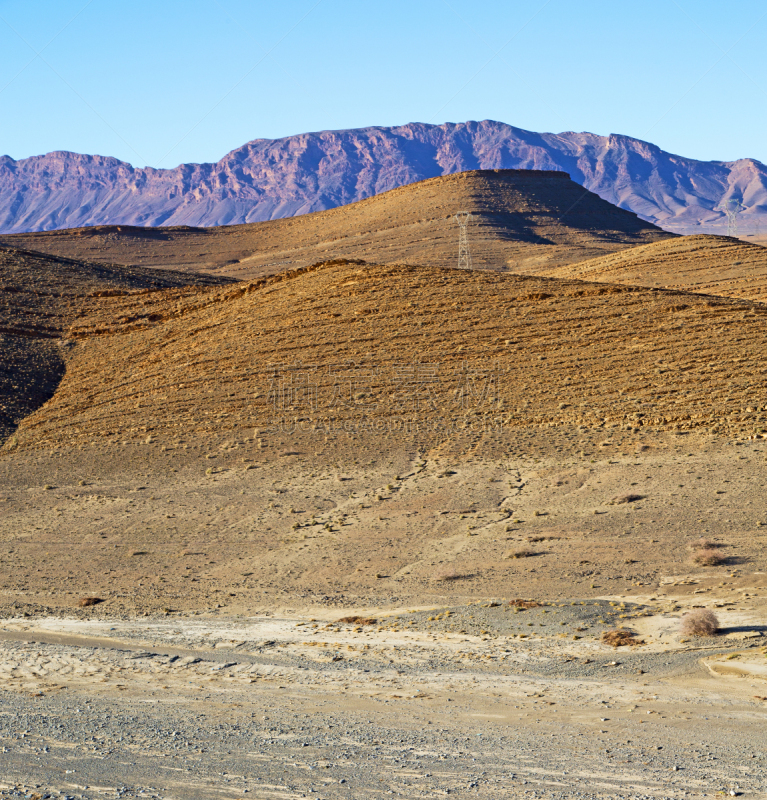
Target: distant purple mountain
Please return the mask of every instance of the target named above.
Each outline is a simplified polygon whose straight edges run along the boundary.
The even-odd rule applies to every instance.
[[[670,154],[651,144],[620,135],[600,136],[588,133],[533,133],[497,121],[434,125],[415,123],[393,128],[380,127],[302,134],[275,140],[257,139],[236,149],[214,164],[184,164],[173,169],[135,168],[114,158],[57,152],[16,161],[7,156],[0,157],[0,232],[8,233],[105,224],[206,226],[262,221],[333,208],[421,179],[472,169],[505,168],[560,170],[603,198],[665,228],[679,232],[726,232],[726,217],[720,204],[731,199],[742,205],[738,218],[740,230],[767,230],[767,167],[754,159],[703,162]]]

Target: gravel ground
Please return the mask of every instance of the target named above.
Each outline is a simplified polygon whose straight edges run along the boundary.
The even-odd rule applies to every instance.
[[[599,600],[577,600],[551,603],[532,601],[503,599],[466,606],[436,608],[432,610],[400,615],[382,621],[389,626],[414,626],[418,629],[443,633],[465,633],[470,635],[513,636],[569,634],[599,635],[602,631],[617,627],[630,627],[631,620],[654,613],[645,606],[636,603]],[[532,602],[537,604],[528,608],[524,606]]]
[[[667,735],[628,741],[587,741],[569,731],[555,732],[549,724],[536,732],[492,729],[482,722],[458,731],[452,726],[415,729],[389,712],[370,719],[365,712],[305,714],[255,696],[247,710],[214,707],[190,717],[188,710],[159,702],[118,707],[98,701],[71,703],[14,698],[13,709],[0,714],[3,774],[8,798],[50,794],[79,798],[117,797],[194,798],[221,796],[352,798],[363,796],[435,797],[450,794],[486,797],[542,796],[555,798],[703,796],[736,787],[757,792],[767,789],[763,775],[732,774],[734,763],[755,763],[753,750],[714,733],[685,755],[682,769],[677,749]],[[436,725],[447,725],[441,713]]]
[[[704,654],[743,650],[743,643],[718,643],[718,648],[653,652],[639,648],[615,650],[587,641],[563,641],[554,633],[560,616],[571,625],[601,619],[610,613],[646,613],[646,608],[577,603],[513,613],[496,606],[454,608],[450,617],[514,628],[521,618],[546,621],[534,639],[383,630],[416,619],[420,626],[433,612],[394,615],[397,625],[352,627],[302,619],[97,622],[61,621],[57,632],[49,619],[33,631],[28,620],[7,621],[0,635],[0,797],[45,797],[244,798],[476,797],[617,798],[693,798],[734,791],[746,797],[762,797],[767,790],[763,741],[764,708],[720,679],[716,685],[699,661]]]

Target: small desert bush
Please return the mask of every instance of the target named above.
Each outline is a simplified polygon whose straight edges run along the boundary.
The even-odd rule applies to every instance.
[[[696,609],[682,616],[680,630],[683,635],[692,636],[712,636],[718,633],[719,629],[719,621],[716,615],[710,609]]]
[[[520,550],[509,550],[504,553],[504,558],[511,559],[517,559],[522,558],[533,557],[538,554],[535,551],[524,549]]]
[[[81,597],[77,604],[81,607],[88,607],[96,605],[105,601],[101,598],[97,597]]]
[[[695,564],[701,566],[718,566],[725,563],[725,559],[716,549],[709,547],[702,547],[695,551],[692,559]]]
[[[541,607],[542,604],[536,601],[531,600],[527,600],[520,598],[509,601],[509,605],[515,607],[519,609],[529,609],[534,608]]]
[[[727,560],[717,551],[726,545],[724,545],[705,538],[701,538],[689,544],[689,547],[692,552],[692,562],[700,566],[718,566],[724,564]]]
[[[724,546],[721,544],[705,538],[701,538],[689,544],[690,550],[711,549],[716,549]]]
[[[447,570],[436,574],[433,579],[438,582],[443,582],[460,580],[472,578],[474,576],[470,573],[465,573],[453,570]]]
[[[615,505],[631,503],[640,501],[646,498],[645,496],[637,494],[631,493],[618,496],[612,499],[611,504]]]
[[[644,641],[637,638],[637,633],[628,629],[619,628],[602,632],[601,641],[606,644],[616,647],[625,646],[635,646],[644,644]]]
[[[352,616],[347,616],[339,619],[338,623],[348,624],[363,625],[372,625],[377,624],[377,619],[364,617],[354,615]]]

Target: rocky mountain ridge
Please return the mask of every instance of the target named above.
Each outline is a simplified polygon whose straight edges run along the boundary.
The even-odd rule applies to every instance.
[[[9,233],[107,224],[211,226],[278,219],[333,208],[420,180],[469,170],[506,168],[566,171],[579,183],[615,205],[634,212],[646,220],[679,233],[725,233],[728,225],[722,204],[737,204],[740,232],[758,235],[767,228],[767,166],[753,159],[703,162],[671,154],[650,143],[619,135],[600,136],[589,133],[535,133],[494,121],[434,124],[413,123],[401,126],[307,133],[275,140],[257,139],[234,150],[215,164],[183,164],[173,169],[136,168],[115,158],[60,152],[18,160],[0,156],[0,232]]]

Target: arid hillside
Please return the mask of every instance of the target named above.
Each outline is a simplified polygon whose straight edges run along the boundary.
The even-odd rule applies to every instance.
[[[552,269],[543,268],[537,273],[553,277],[666,288],[762,302],[767,301],[767,247],[732,238],[697,235],[682,237],[633,248],[602,257]]]
[[[0,243],[76,258],[154,268],[205,271],[246,280],[334,258],[359,258],[378,263],[405,263],[442,267],[457,265],[459,228],[454,217],[461,210],[473,214],[467,229],[474,267],[487,269],[524,271],[574,262],[673,237],[631,213],[613,206],[568,178],[562,171],[486,170],[455,174],[423,181],[336,209],[270,222],[212,228],[173,228],[97,227],[0,237]]]
[[[220,285],[229,281],[202,275],[196,276],[164,270],[151,270],[86,262],[17,249],[0,248],[0,441],[4,440],[19,421],[51,396],[65,368],[67,345],[62,344],[69,326],[77,319],[93,312],[103,297],[120,298],[117,303],[129,301],[138,293],[174,287],[181,289],[191,284]]]
[[[69,333],[78,343],[71,348],[65,375],[51,400],[20,424],[13,446],[45,448],[146,438],[168,443],[180,438],[264,428],[279,422],[308,431],[331,420],[386,437],[409,419],[430,447],[449,443],[454,432],[470,423],[515,429],[582,425],[618,435],[640,428],[715,431],[754,436],[767,424],[761,389],[767,370],[767,308],[759,304],[661,290],[443,268],[334,262],[256,282],[220,288],[157,292],[103,300],[91,314],[75,321]]]

